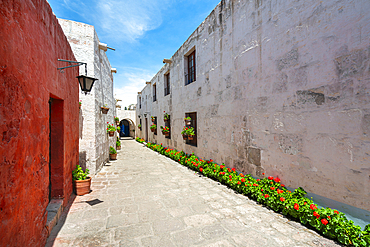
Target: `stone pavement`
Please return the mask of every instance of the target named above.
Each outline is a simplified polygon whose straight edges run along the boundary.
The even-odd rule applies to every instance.
[[[246,246],[340,246],[331,241],[326,239],[295,222],[290,221],[281,215],[261,206],[245,197],[212,180],[194,173],[194,172],[164,156],[160,155],[131,139],[124,139],[122,143],[122,149],[118,155],[118,160],[108,164],[92,179],[92,192],[88,195],[74,197],[73,203],[67,206],[58,222],[52,231],[46,246],[159,246],[163,247],[180,246],[213,246],[217,247]]]

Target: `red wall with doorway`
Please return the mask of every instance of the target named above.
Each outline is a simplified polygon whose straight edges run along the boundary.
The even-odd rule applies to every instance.
[[[52,174],[52,197],[64,198],[65,206],[72,192],[72,181],[71,172],[78,162],[78,156],[79,86],[76,77],[78,73],[78,68],[71,68],[62,73],[56,68],[68,65],[57,61],[58,58],[70,60],[76,60],[67,40],[58,22],[46,0],[1,0],[0,9],[0,223],[0,246],[42,246],[46,243],[47,231],[45,227],[47,218],[46,209],[49,199],[49,99],[54,98],[52,104],[51,135],[53,142],[51,146]]]

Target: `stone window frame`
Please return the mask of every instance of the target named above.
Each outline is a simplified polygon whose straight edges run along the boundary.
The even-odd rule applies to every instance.
[[[190,84],[196,81],[196,48],[194,45],[184,56],[184,72],[185,76],[184,78],[185,82],[185,86]],[[191,60],[192,61],[193,61],[193,66],[190,67]],[[189,79],[190,75],[192,77]],[[188,59],[192,59],[190,60]]]
[[[164,96],[166,96],[170,94],[170,81],[171,83],[170,76],[170,71],[167,71],[164,75]]]
[[[188,112],[190,113],[185,113],[186,118],[187,117],[191,117],[191,123],[190,127],[193,127],[194,129],[194,134],[195,132],[194,139],[192,140],[186,140],[186,144],[196,147],[197,147],[197,112]]]
[[[153,102],[156,102],[157,100],[157,95],[156,90],[157,92],[156,88],[157,90],[156,85],[156,83],[154,83],[153,86]]]

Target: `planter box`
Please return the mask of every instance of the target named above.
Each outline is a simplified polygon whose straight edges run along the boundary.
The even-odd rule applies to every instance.
[[[163,135],[168,136],[170,135],[170,132],[162,132]]]
[[[109,131],[108,133],[110,137],[113,137],[115,132],[116,131]]]
[[[109,110],[109,108],[103,107],[101,107],[102,112],[103,114],[107,114]]]
[[[155,132],[155,129],[151,129],[151,132]]]
[[[194,136],[190,136],[189,134],[188,139],[189,140],[193,140],[194,138]]]
[[[188,138],[188,136],[186,135],[182,135],[183,139],[183,140],[187,140]]]
[[[84,180],[73,180],[73,185],[76,195],[84,195],[90,193],[91,182],[91,178],[89,177],[88,179]]]
[[[109,154],[110,160],[116,160],[117,158],[117,153],[115,154]]]
[[[155,119],[151,119],[152,122],[155,122]]]

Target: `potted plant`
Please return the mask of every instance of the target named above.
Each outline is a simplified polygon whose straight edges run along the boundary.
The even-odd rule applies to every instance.
[[[163,126],[160,127],[162,131],[162,134],[166,135],[164,136],[169,136],[170,132],[170,130],[168,126],[163,127]]]
[[[157,128],[156,124],[152,124],[150,127],[151,131],[154,132],[155,132],[156,128]]]
[[[168,114],[164,112],[164,121],[168,121],[169,119],[169,115]]]
[[[82,101],[83,100],[79,100],[79,109],[81,109]]]
[[[188,137],[187,134],[186,130],[187,132],[187,128],[185,125],[183,128],[183,132],[182,130],[181,135],[182,135],[184,140],[187,140]]]
[[[186,127],[187,126],[191,125],[191,117],[185,117],[184,119]]]
[[[153,116],[151,116],[151,121],[154,122],[155,122],[155,117]]]
[[[107,124],[107,132],[111,137],[114,136],[114,131],[115,133],[116,129],[113,125],[113,124],[110,125],[108,121]]]
[[[121,128],[119,127],[121,126],[117,126],[117,132],[119,133]]]
[[[116,123],[117,127],[119,124],[119,118],[118,117],[114,117],[114,119]]]
[[[109,108],[107,108],[107,104],[106,104],[102,107],[101,108],[103,114],[107,114],[107,113],[109,110]]]
[[[84,195],[90,193],[91,179],[92,178],[86,176],[89,174],[89,169],[85,169],[87,170],[84,172],[80,165],[77,165],[75,169],[75,170],[72,171],[73,183],[73,185],[76,195]]]
[[[188,138],[188,140],[193,140],[193,139],[195,135],[194,128],[192,127],[187,127],[186,131]]]
[[[142,126],[140,123],[138,126],[139,130],[141,130]]]
[[[116,147],[117,145],[117,150],[121,150],[121,143],[118,137],[117,136]]]
[[[117,158],[117,153],[116,149],[113,148],[115,147],[110,146],[109,153],[110,160],[116,160]]]

